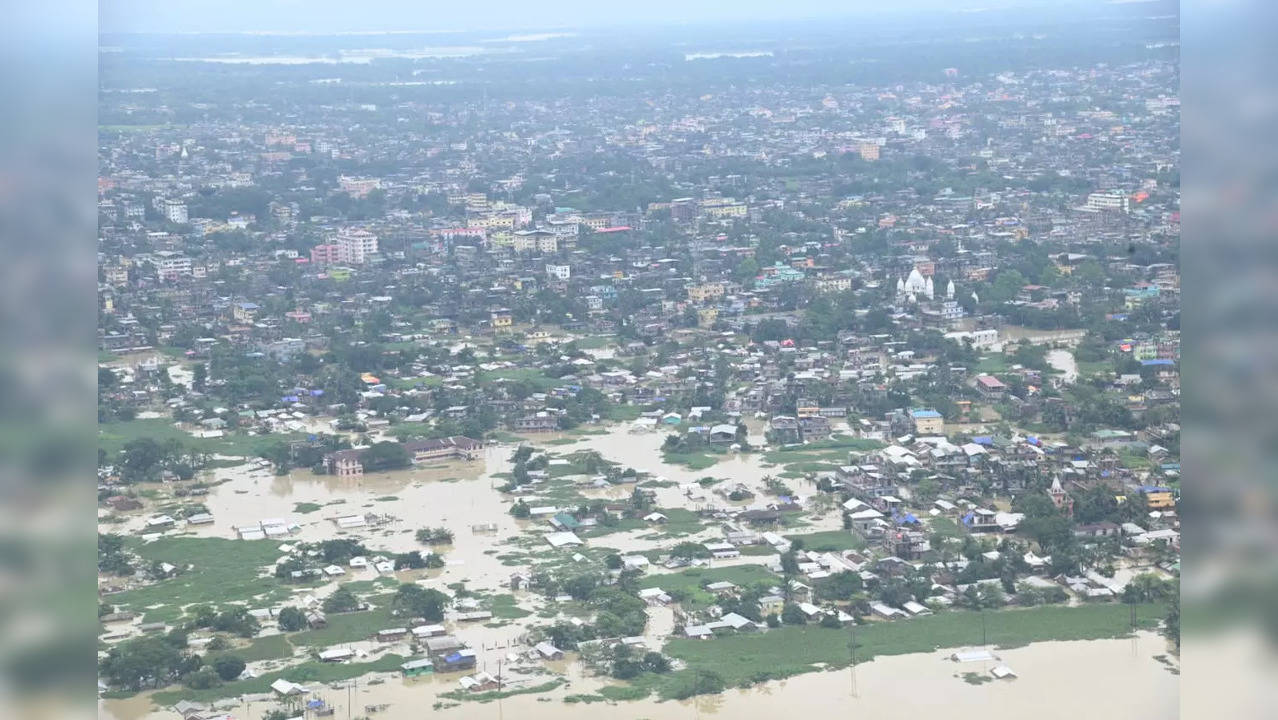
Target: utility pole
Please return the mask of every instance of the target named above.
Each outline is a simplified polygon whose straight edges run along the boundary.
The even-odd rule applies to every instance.
[[[856,621],[854,619],[850,626],[850,640],[849,644],[851,665],[850,666],[850,679],[851,693],[853,697],[857,697],[856,674]]]

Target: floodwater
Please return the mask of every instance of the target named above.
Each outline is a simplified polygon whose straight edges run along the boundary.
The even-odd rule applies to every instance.
[[[1063,373],[1063,381],[1067,384],[1071,384],[1076,381],[1078,374],[1078,367],[1073,353],[1068,350],[1062,349],[1054,349],[1047,352],[1045,358],[1047,363],[1055,369]]]
[[[479,720],[514,718],[525,720],[594,720],[598,717],[667,719],[713,717],[735,720],[766,720],[797,715],[827,717],[840,710],[852,716],[875,718],[942,714],[949,718],[999,720],[1086,718],[1090,720],[1165,720],[1179,716],[1179,677],[1171,667],[1155,658],[1167,654],[1164,640],[1153,633],[1143,633],[1128,639],[1041,643],[1009,650],[996,650],[999,662],[954,663],[948,660],[949,651],[882,657],[848,670],[811,673],[746,689],[685,701],[656,702],[652,699],[606,706],[561,702],[568,695],[593,693],[610,681],[582,676],[575,663],[553,663],[553,670],[564,673],[570,684],[548,693],[514,696],[495,703],[468,702],[430,712],[440,693],[456,689],[457,674],[406,680],[390,676],[383,684],[369,685],[363,680],[350,691],[354,714],[364,714],[365,705],[388,704],[388,708],[374,716],[388,720],[416,720],[429,713],[433,717]],[[101,702],[99,717],[114,720],[167,720],[177,717],[172,711],[151,710],[144,695],[129,700]],[[996,664],[1007,664],[1018,678],[972,685],[963,679],[965,672],[986,676]],[[319,696],[336,709],[336,717],[347,717],[347,689],[319,688]],[[237,718],[257,718],[273,705],[262,701],[227,709]],[[545,682],[536,676],[529,683]]]
[[[1178,680],[1152,656],[1165,652],[1161,640],[1148,634],[1134,641],[1056,642],[998,652],[1021,679],[972,685],[956,675],[989,669],[943,661],[944,652],[882,658],[856,668],[854,697],[851,671],[811,674],[693,701],[659,703],[649,700],[603,708],[596,703],[564,703],[564,696],[593,693],[611,680],[590,677],[574,659],[543,665],[552,675],[531,675],[524,683],[539,684],[558,676],[570,683],[554,691],[439,709],[437,714],[461,720],[519,716],[529,720],[593,719],[604,713],[624,717],[773,717],[797,710],[827,715],[833,705],[875,717],[942,708],[952,717],[1064,717],[1088,714],[1092,720],[1116,717],[1135,719],[1174,716]],[[492,474],[509,472],[513,445],[492,445],[474,462],[447,462],[403,472],[345,478],[295,471],[282,478],[248,464],[213,472],[217,484],[203,501],[216,519],[210,526],[187,528],[196,536],[235,538],[234,526],[251,526],[266,518],[283,518],[297,525],[294,540],[315,541],[340,536],[359,537],[376,550],[397,551],[423,549],[413,537],[418,528],[444,526],[455,532],[454,545],[438,547],[448,563],[443,569],[398,574],[401,581],[420,581],[437,588],[463,580],[472,591],[503,592],[514,567],[502,564],[497,555],[529,551],[511,540],[549,527],[540,520],[517,520],[509,515],[510,498],[495,489],[503,483]],[[556,435],[533,437],[532,444],[565,437],[575,441],[547,448],[561,455],[584,449],[671,482],[657,491],[659,507],[694,509],[731,504],[707,489],[695,500],[683,488],[707,475],[750,486],[764,502],[763,478],[782,469],[761,467],[757,455],[732,454],[701,472],[665,463],[660,454],[666,431],[636,432],[621,424],[600,435]],[[390,705],[376,716],[391,720],[416,719],[457,686],[458,674],[407,680],[391,675],[376,685],[361,677],[350,691],[351,716],[367,714],[364,705]],[[447,623],[451,631],[477,650],[479,668],[495,674],[501,663],[511,680],[510,653],[528,649],[524,638],[530,624],[544,622],[535,615],[505,623]],[[117,720],[170,720],[174,712],[153,708],[145,695],[126,700],[101,702],[100,717]],[[658,540],[656,528],[642,528],[587,540],[588,544],[631,553],[670,545],[670,540]],[[646,637],[649,647],[660,648],[676,624],[668,607],[651,607]],[[391,515],[386,526],[341,533],[331,520],[358,512]],[[235,716],[254,720],[274,705],[265,697],[249,704],[225,708]],[[342,716],[348,715],[348,689],[314,688]],[[630,486],[582,490],[587,497],[626,497]],[[516,591],[519,606],[535,612],[551,601]],[[836,511],[811,518],[815,530],[841,527]],[[339,583],[377,577],[372,569],[349,569]],[[766,564],[764,556],[743,556],[713,565]],[[314,513],[294,512],[298,502],[320,505]],[[800,495],[812,492],[803,480],[788,481]],[[473,532],[473,525],[496,522],[496,532]],[[693,538],[712,538],[721,532],[713,525]],[[135,532],[145,515],[129,519]]]
[[[266,519],[282,519],[296,528],[288,540],[312,542],[338,537],[358,538],[376,550],[390,552],[426,550],[413,536],[419,528],[445,526],[455,533],[455,544],[434,548],[445,555],[447,567],[426,574],[444,585],[464,579],[471,590],[501,591],[517,567],[503,565],[497,556],[526,549],[510,542],[530,531],[550,531],[549,525],[540,520],[517,520],[508,513],[514,498],[496,490],[505,482],[493,475],[508,472],[514,445],[496,444],[486,447],[481,460],[441,462],[403,472],[367,474],[356,479],[314,474],[302,468],[277,477],[268,469],[248,464],[213,471],[209,495],[191,500],[202,502],[215,519],[211,524],[184,528],[186,534],[198,537],[236,538],[236,527],[253,526]],[[782,469],[761,466],[757,454],[730,454],[709,469],[695,470],[663,462],[659,449],[667,433],[659,431],[632,432],[632,425],[622,423],[599,435],[548,435],[530,439],[532,443],[565,437],[576,442],[549,447],[550,452],[562,455],[585,449],[598,451],[603,457],[667,481],[655,489],[657,507],[696,510],[760,505],[771,500],[764,491],[764,478]],[[641,552],[667,546],[670,541],[657,538],[659,527],[607,534],[587,543],[624,552]],[[755,500],[731,502],[694,482],[708,476],[745,485],[757,494]],[[337,529],[336,518],[369,513],[387,517],[386,524],[347,531]],[[837,509],[808,515],[806,532],[842,528]],[[630,484],[598,489],[585,484],[579,491],[587,498],[625,499],[634,490]],[[376,578],[373,569],[349,569],[339,582]],[[142,532],[147,514],[130,516],[121,529],[130,533]],[[805,479],[788,479],[786,484],[802,496],[816,493]],[[717,540],[722,533],[716,524],[709,524],[706,530],[684,539]],[[745,557],[733,562],[720,561],[715,564],[763,563],[764,557]],[[496,530],[473,531],[472,527],[495,523]]]
[[[973,686],[955,675],[990,670],[941,661],[944,653],[881,658],[856,669],[854,697],[851,672],[816,673],[694,701],[623,703],[611,708],[561,702],[568,695],[593,693],[610,680],[586,676],[580,663],[569,660],[544,665],[544,669],[570,682],[550,693],[516,696],[488,704],[466,703],[437,711],[441,716],[460,719],[513,717],[562,720],[597,718],[603,712],[622,718],[677,718],[703,715],[727,718],[771,718],[797,709],[825,715],[835,703],[874,717],[944,707],[950,716],[979,718],[1066,717],[1087,713],[1091,718],[1164,718],[1174,716],[1177,679],[1151,656],[1164,653],[1161,639],[1149,634],[1133,640],[1041,644],[999,653],[1021,678]],[[486,447],[482,459],[441,463],[403,472],[344,478],[295,471],[281,478],[248,464],[213,472],[217,484],[203,501],[215,518],[214,524],[187,529],[197,536],[234,538],[234,526],[255,524],[266,518],[282,518],[299,527],[291,539],[313,541],[342,536],[361,538],[372,548],[396,552],[422,548],[413,537],[418,528],[444,526],[455,532],[455,544],[437,548],[446,557],[446,568],[398,574],[398,579],[440,588],[463,579],[471,591],[503,592],[514,567],[501,564],[498,555],[529,550],[511,540],[550,528],[540,520],[516,520],[507,513],[513,499],[498,492],[496,474],[510,471],[511,444]],[[763,478],[781,469],[762,467],[757,455],[730,454],[711,468],[696,471],[662,462],[660,451],[666,432],[636,432],[626,423],[596,435],[548,435],[529,439],[534,444],[565,437],[575,442],[548,447],[560,456],[582,449],[596,450],[608,459],[671,482],[656,491],[662,508],[725,507],[732,504],[698,485],[702,497],[690,498],[684,487],[707,475],[748,485],[764,503]],[[457,674],[405,681],[395,674],[372,686],[362,677],[350,691],[353,715],[365,715],[364,705],[389,705],[374,717],[396,720],[421,717],[446,692],[457,689]],[[528,626],[541,621],[536,614],[504,623],[447,623],[451,631],[476,649],[480,668],[496,674],[500,663],[511,680],[510,654],[525,648]],[[671,544],[652,527],[587,539],[588,544],[635,553]],[[157,720],[177,717],[169,710],[153,710],[146,695],[127,700],[103,701],[99,716],[116,720]],[[659,649],[674,627],[673,612],[668,608],[649,608],[648,646]],[[332,522],[336,517],[370,512],[390,516],[387,525],[344,533]],[[255,719],[274,705],[268,698],[227,709],[237,718]],[[347,689],[315,688],[342,718],[347,715]],[[837,510],[810,517],[813,531],[840,527]],[[626,497],[631,486],[581,490],[588,497]],[[519,606],[537,612],[551,600],[517,591]],[[764,564],[769,558],[748,556],[715,561],[713,565]],[[339,582],[374,579],[376,571],[349,569]],[[812,494],[804,480],[786,481],[799,494]],[[295,511],[296,503],[313,503],[321,508],[308,514]],[[472,526],[495,522],[496,532],[473,532]],[[524,681],[534,685],[548,681],[552,675],[533,675]],[[695,538],[716,537],[720,530],[713,524]],[[135,532],[146,516],[137,516],[128,522]]]

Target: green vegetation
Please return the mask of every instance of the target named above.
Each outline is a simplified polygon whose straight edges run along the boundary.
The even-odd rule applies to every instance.
[[[219,605],[246,600],[282,587],[274,577],[259,577],[260,568],[272,564],[279,556],[279,542],[266,540],[246,541],[209,538],[168,537],[145,544],[129,541],[130,549],[147,563],[167,562],[180,568],[191,567],[172,578],[112,596],[112,602],[120,608],[145,613],[146,621],[172,621],[180,617],[183,605],[205,603]]]
[[[636,582],[639,588],[659,587],[668,593],[685,595],[687,599],[682,603],[689,607],[703,607],[714,603],[714,595],[702,589],[705,584],[722,581],[727,581],[742,587],[761,582],[772,584],[780,584],[780,578],[762,565],[741,565],[718,568],[691,568],[675,573],[653,574],[642,577]]]
[[[617,337],[610,335],[594,335],[575,339],[572,342],[577,348],[582,350],[599,349],[607,347],[615,341]]]
[[[724,454],[707,451],[678,453],[662,450],[662,460],[669,464],[685,466],[692,470],[702,470],[713,466],[723,458]]]
[[[198,438],[179,428],[170,419],[156,418],[135,420],[124,422],[108,422],[99,424],[98,441],[99,447],[114,457],[129,442],[143,438],[150,438],[160,442],[176,438],[187,449],[203,453],[252,457],[257,457],[272,446],[282,441],[306,439],[304,434],[292,434],[250,435],[231,432],[219,438]]]
[[[599,702],[606,702],[607,698],[599,694],[576,694],[566,696],[563,700],[564,703],[571,704],[581,703],[588,704]]]
[[[607,409],[604,418],[610,421],[617,422],[632,422],[640,417],[644,409],[637,406],[631,405],[610,404]]]
[[[648,696],[651,692],[651,688],[636,684],[637,685],[621,685],[605,686],[599,690],[599,694],[608,700],[617,701],[627,701],[638,700]]]
[[[439,694],[440,697],[462,701],[470,701],[484,703],[517,695],[543,693],[556,689],[568,681],[562,678],[557,678],[548,682],[535,685],[505,690],[474,693],[463,690],[457,690]]]
[[[286,636],[281,634],[256,638],[246,647],[233,649],[233,654],[247,662],[285,658],[290,657],[293,653],[293,648]]]
[[[538,392],[544,392],[560,385],[560,380],[545,374],[542,370],[534,368],[511,368],[500,370],[479,372],[479,380],[480,384],[486,385],[498,380],[508,380],[526,384]]]
[[[929,530],[934,534],[940,535],[946,537],[961,537],[965,535],[956,522],[949,518],[943,517],[933,517],[928,522]]]
[[[682,508],[658,508],[654,511],[659,512],[667,517],[667,521],[659,525],[653,525],[654,529],[658,529],[663,536],[674,537],[692,534],[699,532],[704,528],[701,518],[693,511]]]
[[[971,685],[981,685],[990,682],[994,679],[991,675],[974,672],[964,672],[961,676],[964,681]]]
[[[688,668],[671,677],[699,670],[712,670],[722,675],[728,686],[741,686],[816,670],[818,663],[830,668],[846,667],[849,662],[849,631],[806,625],[782,627],[761,633],[726,636],[706,642],[679,638],[667,642],[665,653],[684,662]],[[1050,640],[1086,640],[1127,636],[1130,630],[1128,605],[1112,603],[1069,607],[1056,606],[985,613],[988,643],[1003,648]],[[856,630],[858,662],[872,660],[875,656],[914,653],[981,643],[981,623],[975,612],[953,611],[914,619],[865,625]],[[1161,604],[1136,605],[1138,628],[1154,627],[1166,611]],[[658,688],[663,697],[670,697],[674,689],[667,680]]]
[[[388,654],[372,662],[340,664],[311,661],[277,671],[263,674],[255,678],[231,682],[215,687],[199,690],[184,688],[161,691],[152,695],[153,704],[163,707],[170,706],[183,699],[196,702],[211,702],[219,699],[247,694],[257,694],[270,693],[270,684],[281,677],[293,682],[319,684],[336,682],[362,676],[369,673],[398,671],[399,667],[406,659],[398,655]]]
[[[795,472],[810,472],[831,469],[839,465],[847,464],[849,452],[864,452],[882,448],[885,444],[876,440],[838,436],[826,440],[765,452],[762,457],[763,462],[775,465],[785,465],[787,470]]]
[[[1005,355],[1000,353],[991,353],[981,357],[975,368],[976,372],[983,374],[995,374],[1007,372],[1010,366]]]
[[[293,511],[299,514],[307,514],[321,510],[323,506],[315,503],[305,502],[298,502],[300,503],[295,503]]]
[[[291,635],[289,639],[294,646],[320,648],[338,644],[368,639],[379,631],[395,626],[399,622],[391,615],[389,607],[379,607],[371,610],[345,613],[332,613],[327,616],[327,623],[325,627],[305,631]]]
[[[866,544],[863,538],[850,531],[825,531],[802,534],[785,535],[784,537],[792,542],[801,540],[805,549],[821,552],[863,549]]]

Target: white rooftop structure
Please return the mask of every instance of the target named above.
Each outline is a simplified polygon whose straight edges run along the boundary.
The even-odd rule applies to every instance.
[[[558,548],[569,546],[573,546],[584,545],[583,541],[571,532],[557,532],[555,533],[550,533],[545,536],[546,541],[553,547]]]
[[[965,650],[957,651],[951,654],[950,659],[957,662],[965,663],[970,662],[993,661],[1000,659],[990,651],[982,648],[982,649]]]

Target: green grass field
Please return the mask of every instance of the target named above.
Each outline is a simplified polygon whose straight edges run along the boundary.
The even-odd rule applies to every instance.
[[[378,607],[372,610],[346,613],[331,613],[326,615],[327,623],[326,627],[303,631],[289,635],[289,641],[296,647],[323,648],[334,645],[368,639],[379,631],[405,625],[405,620],[392,617],[388,607]]]
[[[490,600],[490,609],[495,618],[508,619],[518,619],[532,614],[532,612],[518,607],[515,596],[508,594],[494,595]]]
[[[692,470],[701,470],[711,467],[724,458],[725,454],[705,451],[684,453],[670,452],[662,450],[662,460],[668,464],[682,465]]]
[[[786,626],[778,629],[701,641],[679,638],[668,641],[664,652],[683,661],[688,667],[661,680],[657,690],[667,698],[688,678],[679,676],[698,670],[711,670],[722,676],[728,686],[741,686],[816,670],[819,663],[829,668],[846,667],[850,662],[850,630],[808,626]],[[1083,640],[1123,637],[1130,633],[1129,607],[1121,604],[1113,603],[1067,607],[1057,606],[987,612],[985,618],[987,642],[997,647],[1014,647],[1048,640]],[[857,662],[866,662],[877,656],[925,652],[981,644],[982,635],[980,615],[965,611],[949,611],[926,617],[864,625],[856,629]],[[1136,605],[1138,627],[1153,628],[1166,612],[1162,604]]]
[[[98,427],[98,446],[114,457],[128,442],[145,437],[161,442],[175,439],[188,447],[205,453],[252,457],[257,457],[267,448],[279,442],[305,438],[305,434],[292,434],[250,435],[239,433],[231,433],[219,438],[197,438],[177,427],[169,419],[144,419],[125,422],[102,423]]]
[[[665,536],[674,537],[696,533],[704,529],[703,521],[695,512],[682,508],[673,508],[667,509],[659,508],[654,511],[667,515],[667,522],[660,525],[654,525],[653,528]]]
[[[792,534],[783,536],[790,541],[802,540],[805,549],[817,551],[838,551],[864,548],[866,544],[863,538],[849,531],[825,531],[803,534]]]
[[[703,584],[721,581],[727,581],[742,587],[759,582],[780,584],[780,577],[761,565],[740,565],[718,568],[691,568],[672,573],[659,573],[646,575],[638,580],[638,588],[659,587],[668,593],[674,591],[683,591],[689,595],[690,600],[684,603],[687,609],[695,609],[713,604],[715,596],[701,588]]]
[[[788,472],[812,472],[833,469],[839,465],[847,464],[850,452],[864,452],[882,448],[884,444],[880,441],[860,438],[836,437],[828,440],[814,442],[795,447],[766,452],[762,456],[762,462],[774,465],[785,465]]]
[[[181,617],[183,606],[206,603],[216,605],[246,601],[256,596],[282,589],[282,584],[273,577],[258,577],[261,567],[273,564],[279,556],[279,543],[271,540],[246,541],[211,538],[172,537],[145,544],[131,540],[129,544],[145,562],[167,562],[179,567],[194,566],[174,577],[151,585],[110,596],[109,601],[121,608],[144,613],[146,621],[170,621]]]
[[[546,391],[562,384],[560,379],[549,376],[539,369],[531,368],[512,368],[503,370],[485,371],[479,373],[479,380],[481,384],[489,384],[501,380],[511,380],[529,383],[539,391]]]
[[[1006,372],[1010,366],[1005,355],[992,353],[982,356],[975,369],[976,372],[984,374],[992,374]]]
[[[255,638],[247,647],[232,649],[223,654],[236,656],[247,662],[278,659],[291,657],[293,653],[293,647],[286,636],[281,634]]]
[[[576,339],[573,341],[580,350],[598,349],[607,347],[616,341],[615,335],[598,335],[596,336],[589,336]]]

